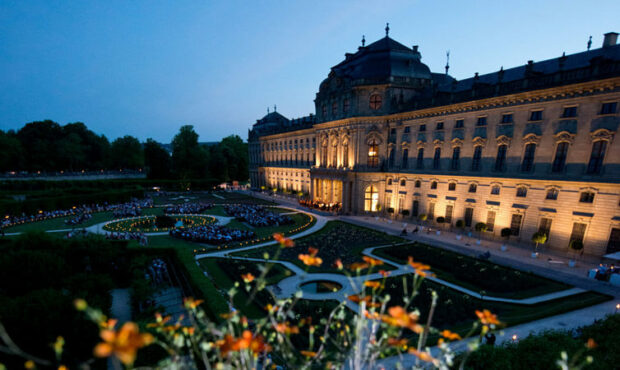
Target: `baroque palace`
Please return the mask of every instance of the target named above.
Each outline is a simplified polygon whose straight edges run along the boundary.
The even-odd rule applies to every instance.
[[[618,33],[606,33],[602,47],[586,51],[489,73],[458,81],[449,75],[447,64],[444,73],[434,73],[423,63],[417,45],[410,48],[390,38],[387,26],[386,37],[366,46],[364,38],[356,53],[347,53],[344,60],[332,68],[328,76],[320,85],[315,101],[316,113],[299,119],[289,119],[274,111],[257,121],[249,132],[250,176],[252,187],[304,192],[313,201],[340,205],[342,212],[349,214],[370,214],[387,211],[405,218],[426,214],[430,221],[442,216],[451,226],[461,219],[468,230],[480,222],[487,224],[487,232],[498,236],[503,228],[509,228],[513,237],[527,242],[538,231],[548,234],[548,247],[567,250],[573,241],[582,242],[585,254],[602,255],[620,251],[620,142],[616,136],[620,122],[620,45],[616,44]]]

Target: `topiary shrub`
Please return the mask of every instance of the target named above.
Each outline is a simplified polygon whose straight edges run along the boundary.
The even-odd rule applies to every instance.
[[[460,229],[463,229],[465,227],[465,223],[464,220],[457,220],[455,224],[456,227]]]
[[[426,221],[428,217],[427,215],[423,213],[423,214],[418,215],[417,218],[420,222],[422,222]]]
[[[547,240],[547,234],[546,234],[542,232],[537,232],[532,235],[532,242],[536,243],[535,244],[535,252],[537,252],[538,245],[540,244],[544,244]]]
[[[440,224],[443,224],[445,222],[445,218],[443,216],[439,216],[436,218],[436,222]]]
[[[570,248],[575,251],[579,251],[583,249],[584,247],[583,242],[580,240],[572,240],[569,245]]]
[[[487,227],[486,223],[482,222],[478,222],[475,226],[475,230],[480,233],[487,231],[488,227]]]
[[[173,227],[176,223],[175,219],[169,216],[163,215],[156,217],[155,223],[158,229],[159,228],[169,228]]]
[[[401,214],[404,216],[408,216],[410,213],[410,211],[406,209],[405,209],[401,211]]]
[[[394,208],[390,207],[388,209],[387,207],[387,212],[391,214],[395,213],[394,212]]]
[[[504,228],[502,229],[501,230],[501,236],[507,239],[511,236],[511,229],[509,228]]]

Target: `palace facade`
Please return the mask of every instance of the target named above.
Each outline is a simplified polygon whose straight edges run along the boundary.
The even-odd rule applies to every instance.
[[[252,187],[302,192],[315,201],[341,204],[342,213],[371,214],[388,211],[405,218],[426,214],[431,221],[441,217],[452,226],[460,219],[468,230],[481,222],[486,224],[488,233],[499,235],[502,229],[509,228],[513,238],[529,241],[534,233],[542,232],[548,235],[547,247],[565,250],[581,241],[585,254],[602,255],[620,251],[620,142],[615,136],[620,124],[620,45],[616,44],[617,33],[608,33],[601,48],[507,69],[458,81],[449,75],[447,65],[444,73],[434,73],[423,63],[417,46],[407,47],[389,38],[387,28],[385,37],[367,46],[363,43],[355,53],[347,53],[343,61],[332,68],[328,76],[320,85],[315,101],[316,114],[291,120],[274,111],[257,121],[249,132],[250,174]]]

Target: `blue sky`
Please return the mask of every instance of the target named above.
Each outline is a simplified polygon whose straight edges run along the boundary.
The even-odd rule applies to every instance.
[[[384,36],[385,22],[390,22],[390,37],[406,45],[419,45],[423,61],[434,71],[443,72],[446,49],[451,53],[450,74],[458,79],[524,64],[531,59],[537,61],[585,50],[588,36],[593,35],[593,47],[600,47],[604,32],[619,31],[620,1],[595,1],[376,1],[359,0],[269,1],[114,1],[1,0],[0,5],[0,130],[15,129],[30,121],[51,119],[61,123],[83,121],[92,129],[113,139],[127,134],[169,142],[182,124],[193,124],[203,141],[214,141],[230,134],[238,134],[246,139],[248,127],[266,113],[267,107],[277,104],[279,112],[292,119],[315,111],[313,101],[320,82],[328,75],[329,68],[342,60],[345,52],[355,52],[364,33],[368,44]]]

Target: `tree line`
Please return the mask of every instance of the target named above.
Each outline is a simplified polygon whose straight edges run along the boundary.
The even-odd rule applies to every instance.
[[[51,120],[28,123],[17,131],[0,131],[0,173],[14,171],[19,172],[24,171],[32,173],[40,172],[70,172],[112,170],[133,170],[144,169],[148,177],[154,179],[210,179],[220,181],[228,181],[235,180],[244,181],[248,179],[248,145],[237,135],[228,136],[217,143],[207,145],[199,143],[199,137],[191,125],[182,126],[171,142],[171,153],[161,144],[149,137],[143,144],[136,138],[129,135],[110,141],[103,135],[98,135],[92,131],[82,122],[70,123],[63,126]]]

